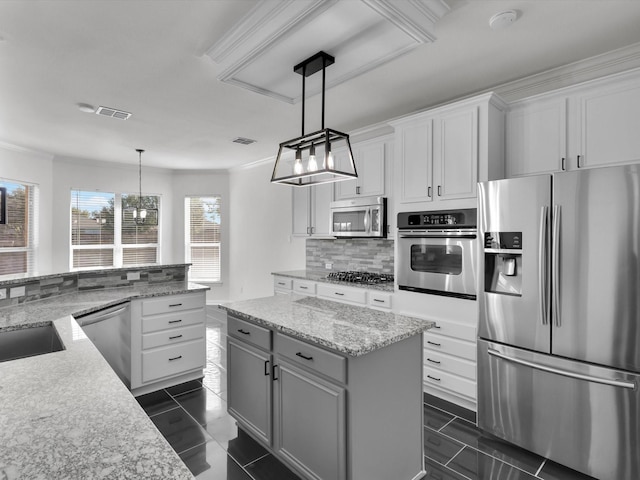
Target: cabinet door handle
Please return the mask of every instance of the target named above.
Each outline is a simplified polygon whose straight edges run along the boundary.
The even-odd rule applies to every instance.
[[[429,186],[427,192],[428,199],[429,198],[433,197],[432,196],[432,188],[433,187]]]
[[[264,365],[264,374],[265,376],[269,376],[270,375],[269,368],[269,360],[265,360]]]
[[[313,360],[313,357],[311,356],[306,356],[300,352],[297,352],[296,355],[297,356],[309,361]]]
[[[176,320],[171,320],[167,322],[170,324],[178,323],[182,322],[182,319],[178,319]]]
[[[439,378],[437,378],[430,375],[427,375],[428,378],[433,380],[436,381],[440,382],[442,380]]]
[[[309,236],[310,233],[310,227],[307,227],[306,232]]]
[[[170,335],[169,340],[178,339],[176,338],[180,338],[184,335],[181,334],[179,335],[171,336]]]
[[[561,160],[561,170],[564,171],[565,171],[565,157],[562,157]]]
[[[339,296],[343,296],[346,294],[339,292],[334,292],[335,295]]]
[[[250,335],[250,332],[246,331],[242,329],[238,329],[237,331],[242,334],[245,335]]]
[[[442,192],[441,187],[442,189],[441,185],[438,185],[437,189],[438,191],[438,196],[442,196]]]
[[[182,306],[182,303],[179,303],[175,304],[170,304],[169,307],[175,307]]]
[[[359,196],[360,192],[360,186],[356,186],[356,194],[358,194]]]
[[[577,168],[581,168],[580,159],[581,161],[581,155],[577,155]]]
[[[427,361],[428,361],[434,364],[437,364],[438,365],[442,363],[439,361],[428,358],[427,357]]]
[[[439,343],[434,342],[430,341],[427,341],[428,344],[436,346],[441,346],[441,344]]]
[[[276,368],[280,365],[274,364],[272,367],[272,380],[275,381],[279,379],[279,377],[276,377]]]
[[[178,360],[182,358],[182,355],[179,356],[171,358],[169,358],[169,361],[173,361]]]

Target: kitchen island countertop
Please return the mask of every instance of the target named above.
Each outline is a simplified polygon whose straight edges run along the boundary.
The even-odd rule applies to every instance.
[[[361,283],[349,282],[328,278],[328,274],[332,271],[328,270],[291,270],[293,271],[272,272],[272,275],[312,281],[359,288],[382,291],[392,293],[394,292],[394,282],[372,283]]]
[[[308,342],[328,348],[350,356],[360,356],[418,334],[433,326],[434,322],[402,315],[310,297],[293,294],[274,296],[222,304],[220,307],[236,317],[254,322]]]
[[[85,335],[73,317],[137,298],[202,291],[209,287],[183,282],[171,282],[162,284],[79,292],[0,309],[0,332],[36,326],[53,324],[65,348],[61,351],[0,363],[0,478],[8,479],[45,478],[191,479],[192,475],[90,340]]]

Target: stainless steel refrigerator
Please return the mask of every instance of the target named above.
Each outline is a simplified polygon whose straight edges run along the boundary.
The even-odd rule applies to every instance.
[[[478,425],[488,432],[574,469],[603,480],[639,479],[640,473],[640,165],[602,168],[479,183],[478,228],[483,250],[479,258]]]

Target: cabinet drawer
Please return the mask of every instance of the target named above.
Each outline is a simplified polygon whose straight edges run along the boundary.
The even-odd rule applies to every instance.
[[[204,295],[200,294],[187,294],[183,295],[171,295],[149,299],[142,300],[142,316],[162,314],[169,312],[180,311],[198,308],[204,308],[205,304]]]
[[[147,317],[143,317],[142,322],[142,332],[147,333],[202,323],[203,324],[206,318],[204,309],[199,309],[180,312],[180,311]]]
[[[346,383],[346,358],[302,341],[283,335],[276,335],[275,340],[275,352],[287,358],[297,365],[301,365],[332,378],[342,383]]]
[[[148,349],[168,345],[176,344],[182,342],[205,338],[205,328],[203,324],[189,326],[146,334],[142,335],[142,349]]]
[[[204,367],[206,358],[206,342],[204,338],[198,340],[159,348],[143,352],[142,355],[142,381],[145,383],[162,378],[184,373],[195,369]]]
[[[450,355],[461,357],[472,361],[476,361],[477,351],[476,343],[462,341],[429,332],[425,332],[424,337],[424,344],[425,350],[446,353]]]
[[[327,284],[317,284],[317,296],[333,300],[358,304],[362,305],[366,305],[366,290],[357,288],[351,288],[338,286]]]
[[[230,316],[228,318],[228,334],[235,337],[269,351],[271,348],[271,331],[268,329],[240,319]]]
[[[293,290],[294,292],[306,295],[315,296],[316,294],[316,283],[314,282],[295,279],[293,281]]]
[[[389,310],[392,308],[392,295],[393,294],[369,290],[369,299],[368,303],[370,307],[375,308],[379,308]]]
[[[434,371],[443,371],[464,377],[474,381],[476,380],[476,364],[475,362],[455,357],[439,352],[429,350],[425,350],[424,355],[424,368]]]
[[[476,400],[476,382],[448,373],[441,371],[435,371],[429,368],[425,367],[423,373],[424,383],[428,385],[433,385],[445,389],[473,400]]]
[[[282,277],[278,276],[274,276],[274,288],[275,290],[279,290],[290,291],[292,288],[293,279],[291,278]]]
[[[435,326],[431,329],[429,333],[434,333],[451,337],[461,340],[466,340],[472,342],[476,342],[476,326],[447,320],[439,320],[435,320]]]

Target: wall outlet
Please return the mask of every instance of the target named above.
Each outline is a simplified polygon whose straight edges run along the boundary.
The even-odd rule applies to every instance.
[[[325,263],[325,269],[330,269],[328,270],[332,269],[332,263]]]
[[[21,286],[19,287],[14,287],[10,289],[10,298],[16,298],[25,296],[25,286]]]
[[[131,281],[134,280],[139,280],[140,278],[140,272],[127,272],[127,280]]]
[[[7,297],[7,289],[5,288],[1,288],[0,291],[0,300],[8,298]]]

